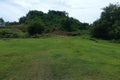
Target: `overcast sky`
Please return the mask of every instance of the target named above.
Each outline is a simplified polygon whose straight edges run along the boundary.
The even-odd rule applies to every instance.
[[[120,2],[120,0],[0,0],[0,17],[1,17],[6,21],[18,21],[18,20],[21,16],[25,16],[28,11],[31,10],[39,10],[44,12],[48,12],[48,10],[56,10],[65,11],[69,13],[69,16],[73,17],[80,20],[82,22],[86,22],[91,23],[100,17],[100,14],[102,10],[102,8],[110,4],[111,3],[115,3]]]

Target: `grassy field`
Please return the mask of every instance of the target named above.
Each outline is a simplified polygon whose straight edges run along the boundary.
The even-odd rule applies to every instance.
[[[59,37],[55,37],[36,39],[18,39],[4,40],[0,40],[0,80],[120,80],[120,44],[108,43],[110,42],[104,41],[100,41],[96,42],[78,37],[69,37],[57,36]]]

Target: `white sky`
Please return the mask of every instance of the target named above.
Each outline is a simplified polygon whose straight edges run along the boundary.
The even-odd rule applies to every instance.
[[[6,21],[18,21],[19,18],[26,15],[26,12],[27,14],[29,10],[39,10],[44,12],[48,12],[48,10],[56,10],[65,11],[69,13],[69,16],[73,17],[80,20],[82,22],[86,22],[91,23],[100,17],[101,12],[104,7],[109,5],[111,3],[115,3],[119,2],[120,4],[120,0],[0,0],[0,17],[1,17]]]

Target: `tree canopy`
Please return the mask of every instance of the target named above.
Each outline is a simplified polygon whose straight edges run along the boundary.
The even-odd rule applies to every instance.
[[[5,22],[4,22],[3,18],[0,18],[0,26],[5,26]]]
[[[0,18],[0,22],[3,23],[4,23],[4,22],[3,18]]]
[[[120,39],[120,5],[116,4],[110,4],[110,5],[104,8],[103,9],[103,13],[102,11],[100,19],[97,20],[93,23],[91,31],[92,31],[92,33],[93,37],[105,39]]]
[[[76,31],[80,29],[87,29],[82,27],[86,27],[87,26],[83,24],[85,23],[82,23],[78,20],[71,17],[69,17],[68,13],[64,11],[59,11],[51,10],[50,9],[48,13],[41,12],[43,11],[31,10],[33,11],[29,11],[27,15],[26,13],[26,16],[24,16],[19,19],[19,23],[22,24],[28,24],[28,25],[34,22],[43,23],[45,27],[46,30],[44,31],[49,32],[56,30],[62,30],[70,32],[72,31]],[[87,25],[89,25],[88,23]]]

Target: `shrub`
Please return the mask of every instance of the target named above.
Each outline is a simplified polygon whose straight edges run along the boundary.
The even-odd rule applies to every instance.
[[[94,22],[93,27],[91,27],[91,32],[93,37],[105,39],[110,39],[109,31],[110,25],[110,23],[109,22],[104,20],[105,21],[98,21]]]
[[[79,21],[75,19],[71,18],[66,18],[62,21],[61,26],[62,24],[61,28],[62,30],[70,32],[77,31],[79,28]]]
[[[6,29],[0,29],[0,38],[20,38],[25,37],[25,33],[24,33],[19,30]]]
[[[40,22],[33,22],[33,24],[32,22],[28,28],[28,31],[29,35],[42,34],[43,33],[45,29],[44,25]]]

